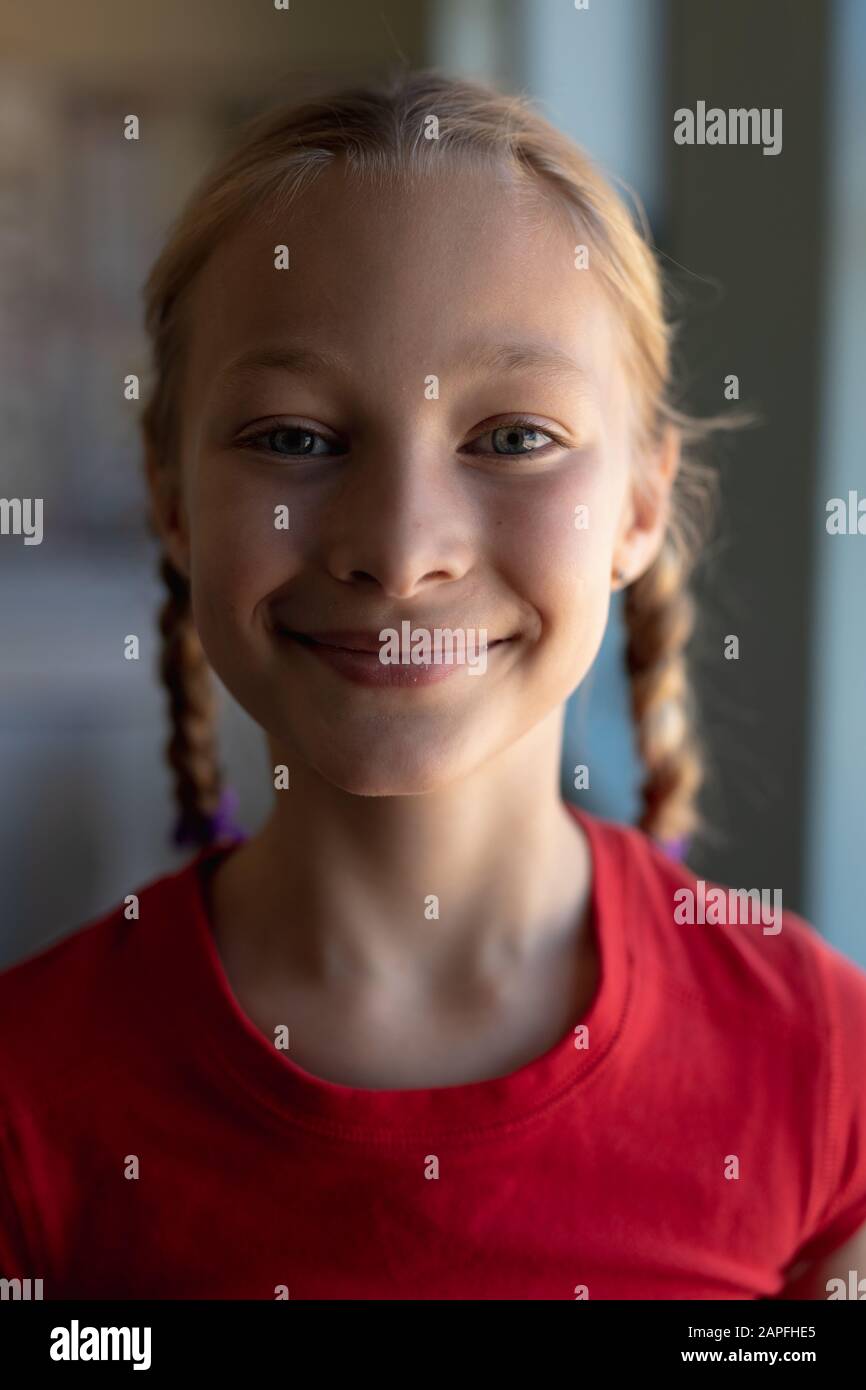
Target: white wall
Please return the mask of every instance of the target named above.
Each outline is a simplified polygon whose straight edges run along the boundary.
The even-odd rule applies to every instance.
[[[824,343],[823,424],[815,525],[819,534],[813,640],[812,722],[808,843],[807,915],[839,948],[866,966],[866,535],[827,535],[825,502],[832,497],[847,498],[850,488],[866,498],[866,393],[863,386],[866,349],[866,7],[861,0],[835,0],[831,94],[827,312]]]

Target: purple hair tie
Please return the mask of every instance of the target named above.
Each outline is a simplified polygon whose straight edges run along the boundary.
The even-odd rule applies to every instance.
[[[692,841],[690,836],[685,835],[676,838],[660,842],[662,851],[670,858],[679,862],[683,861],[689,850]]]
[[[238,806],[238,795],[231,786],[226,786],[222,792],[216,811],[211,815],[204,818],[198,817],[193,819],[183,814],[179,817],[174,829],[172,841],[176,847],[192,846],[201,847],[223,838],[243,838],[244,832],[234,819]]]

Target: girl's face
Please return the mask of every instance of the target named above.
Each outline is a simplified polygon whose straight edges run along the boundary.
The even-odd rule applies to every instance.
[[[335,164],[305,192],[281,221],[248,223],[221,243],[192,287],[183,398],[179,504],[161,512],[171,557],[190,576],[195,619],[207,657],[228,689],[270,736],[282,762],[304,762],[331,783],[358,795],[433,791],[470,773],[557,710],[590,669],[604,633],[614,564],[632,578],[650,562],[660,543],[673,464],[631,457],[629,387],[620,363],[617,322],[590,269],[575,268],[575,235],[539,194],[530,195],[500,173],[454,169],[404,187],[362,185]],[[379,657],[336,657],[291,635],[366,633],[377,652],[380,632],[410,623],[410,632],[463,631],[477,662],[434,667],[444,679],[430,680],[414,665],[403,683],[373,683]],[[658,503],[639,503],[632,486],[637,467],[656,469]],[[289,268],[276,267],[279,245],[288,246]],[[486,631],[486,658],[470,644]]]

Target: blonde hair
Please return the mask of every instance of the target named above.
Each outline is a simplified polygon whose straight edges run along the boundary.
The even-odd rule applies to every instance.
[[[695,620],[688,584],[710,496],[710,476],[689,450],[713,430],[732,426],[730,417],[699,421],[676,408],[672,401],[671,360],[673,328],[665,316],[662,279],[642,209],[635,198],[640,225],[588,155],[535,111],[526,99],[502,94],[483,85],[422,71],[300,105],[284,104],[255,118],[188,200],[145,284],[146,324],[153,352],[154,382],[141,419],[146,451],[172,482],[179,468],[179,388],[186,338],[185,305],[197,274],[221,238],[251,214],[280,210],[338,156],[352,172],[369,180],[406,176],[441,167],[451,154],[485,163],[505,161],[515,174],[552,194],[591,247],[592,266],[619,313],[637,417],[636,444],[657,444],[671,426],[679,432],[683,450],[667,533],[657,560],[625,592],[626,660],[638,748],[645,768],[639,826],[663,841],[690,834],[700,825],[696,802],[703,770],[684,652]],[[221,789],[212,676],[194,625],[187,580],[163,554],[159,568],[168,593],[159,617],[162,640],[161,676],[169,695],[172,734],[167,748],[185,840],[206,844],[213,836]],[[425,139],[425,123],[433,115],[438,121],[438,139]]]

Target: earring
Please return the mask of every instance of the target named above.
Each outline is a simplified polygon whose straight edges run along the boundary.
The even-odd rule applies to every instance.
[[[615,587],[622,587],[626,577],[624,571],[618,567],[613,570],[613,578],[615,582]]]

